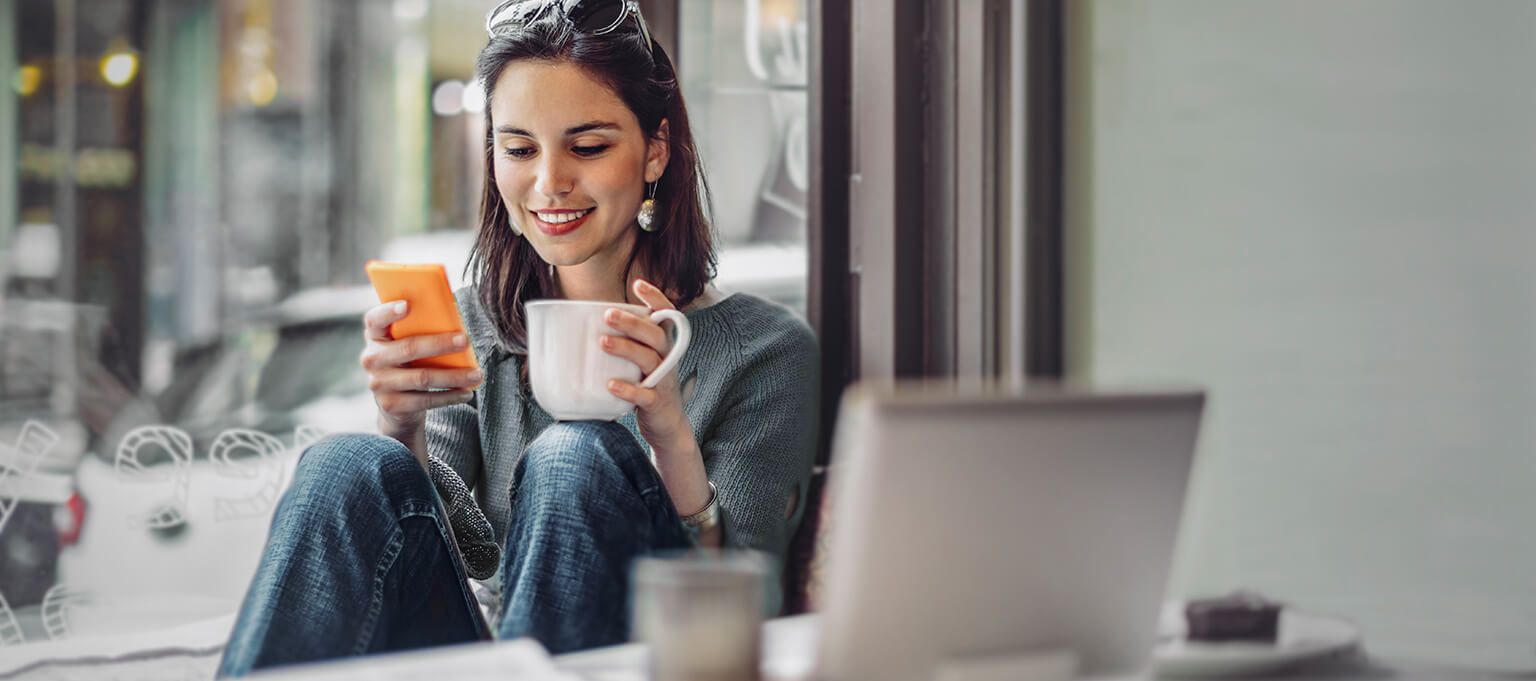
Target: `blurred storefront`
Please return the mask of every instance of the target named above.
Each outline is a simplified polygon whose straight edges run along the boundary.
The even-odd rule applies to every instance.
[[[0,108],[0,133],[15,138],[0,178],[7,188],[0,211],[7,297],[96,305],[108,313],[103,362],[128,384],[154,392],[170,385],[180,360],[258,319],[271,305],[308,288],[360,283],[362,263],[393,237],[424,231],[472,229],[482,172],[479,159],[483,91],[471,79],[484,0],[344,0],[329,3],[304,0],[59,0],[5,4],[4,30],[15,34],[16,50],[0,57],[13,85]],[[722,280],[751,289],[768,286],[794,307],[803,309],[807,161],[806,106],[807,29],[804,2],[688,0],[646,3],[676,54],[714,192],[716,221],[725,251]],[[767,246],[733,259],[732,246]]]

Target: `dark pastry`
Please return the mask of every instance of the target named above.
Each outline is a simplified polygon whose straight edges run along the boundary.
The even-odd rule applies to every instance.
[[[1255,594],[1244,592],[1238,592],[1222,597],[1192,600],[1186,604],[1187,640],[1214,642],[1245,641],[1274,643],[1277,639],[1279,614],[1282,608],[1281,604],[1263,598]]]

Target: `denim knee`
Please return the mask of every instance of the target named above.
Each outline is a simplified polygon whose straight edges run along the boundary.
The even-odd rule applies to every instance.
[[[395,439],[372,434],[344,434],[329,437],[313,444],[302,453],[295,472],[292,488],[310,495],[321,495],[334,502],[386,498],[419,497],[434,493],[429,476],[407,447]]]
[[[651,466],[644,450],[630,431],[618,423],[602,421],[576,421],[551,423],[526,449],[519,464],[519,478],[537,481],[537,489],[554,492],[557,488],[570,493],[569,486],[587,487],[606,477],[625,477],[625,469],[640,462]]]

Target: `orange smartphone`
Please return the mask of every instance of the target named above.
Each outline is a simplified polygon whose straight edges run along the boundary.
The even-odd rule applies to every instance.
[[[396,339],[419,335],[455,332],[466,333],[444,266],[440,264],[406,264],[369,260],[365,266],[365,270],[382,303],[405,299],[408,305],[406,316],[391,325],[391,334]],[[474,369],[479,366],[471,345],[457,352],[411,361],[404,366],[416,368]]]

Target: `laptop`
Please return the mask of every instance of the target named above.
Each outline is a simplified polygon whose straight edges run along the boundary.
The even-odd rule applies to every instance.
[[[1133,392],[960,386],[947,382],[852,388],[845,397],[835,438],[831,488],[831,532],[822,613],[818,677],[827,681],[900,681],[966,677],[955,669],[992,668],[991,678],[1010,661],[1072,658],[1073,673],[1096,676],[1144,669],[1153,646],[1204,403],[1199,390]]]

